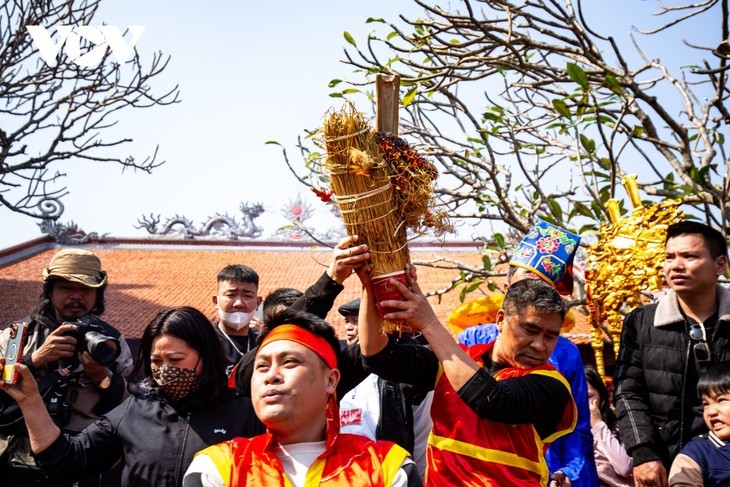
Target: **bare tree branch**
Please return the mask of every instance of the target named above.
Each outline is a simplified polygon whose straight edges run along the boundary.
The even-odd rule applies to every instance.
[[[73,0],[65,2],[51,2],[39,0],[9,0],[0,7],[0,114],[3,120],[0,129],[0,204],[13,211],[37,218],[46,218],[50,214],[41,210],[40,202],[61,198],[67,194],[65,187],[58,185],[65,174],[52,170],[59,162],[79,160],[96,163],[117,163],[127,168],[149,172],[164,163],[157,158],[157,149],[142,159],[120,153],[123,146],[131,142],[130,138],[108,137],[109,129],[117,124],[118,112],[133,108],[145,108],[168,105],[178,102],[179,91],[176,86],[161,94],[153,93],[150,82],[166,68],[170,58],[159,52],[153,54],[151,61],[145,66],[136,48],[130,61],[120,65],[112,57],[112,51],[104,45],[105,53],[96,67],[81,67],[61,53],[55,66],[49,66],[41,58],[37,48],[27,30],[26,26],[42,26],[52,35],[59,26],[67,25],[75,27],[93,25],[100,0]]]
[[[338,84],[335,96],[354,98],[369,90],[377,73],[398,74],[402,84],[400,134],[437,163],[440,173],[437,194],[452,218],[504,222],[520,238],[540,217],[568,229],[595,230],[607,218],[605,203],[623,192],[619,182],[625,174],[640,173],[640,187],[649,199],[683,198],[689,212],[730,232],[730,185],[725,146],[729,122],[727,73],[728,59],[728,0],[687,1],[671,7],[657,1],[661,26],[632,32],[619,38],[601,31],[600,15],[586,11],[580,0],[465,0],[442,7],[423,0],[411,0],[423,10],[417,18],[402,17],[389,21],[373,20],[374,31],[346,49],[344,62],[353,68],[353,79]],[[652,35],[700,56],[674,62],[682,68],[671,68],[643,51],[635,35]],[[713,50],[676,34],[695,33],[701,20],[703,28],[716,28],[722,42]],[[455,270],[481,278],[464,267]],[[649,19],[635,18],[633,23],[648,23]]]

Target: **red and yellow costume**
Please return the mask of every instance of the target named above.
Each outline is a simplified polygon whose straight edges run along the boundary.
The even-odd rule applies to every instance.
[[[546,486],[549,480],[548,468],[545,461],[545,452],[550,442],[559,437],[572,431],[575,426],[577,414],[573,400],[567,405],[555,432],[547,438],[541,438],[532,424],[507,424],[481,418],[461,400],[441,371],[436,383],[435,395],[431,411],[434,425],[430,436],[427,453],[428,463],[426,486]],[[540,374],[560,380],[569,390],[568,382],[549,363],[532,369],[506,368],[493,375],[498,380],[521,377],[530,374]],[[467,352],[481,367],[485,366],[481,357],[492,349],[493,344],[470,347]]]
[[[371,440],[363,436],[338,433],[340,422],[337,401],[332,395],[327,404],[325,450],[308,469],[304,485],[343,486],[370,486],[389,487],[406,458],[410,456],[406,450],[391,442]],[[226,486],[274,486],[291,487],[283,466],[274,450],[278,444],[272,432],[268,431],[263,435],[250,438],[238,438],[211,446],[198,453],[211,459]],[[259,350],[273,340],[291,340],[308,347],[316,353],[332,368],[337,367],[337,358],[331,346],[322,338],[295,325],[281,325],[270,332],[260,346]]]
[[[346,434],[337,434],[327,439],[327,450],[311,466],[307,474],[306,485],[357,486],[389,486],[408,454],[404,449],[392,443],[380,441],[375,442],[363,436]],[[280,461],[273,450],[277,443],[270,433],[252,438],[239,438],[212,446],[199,453],[206,455],[213,461],[227,486],[270,486],[275,485],[286,486],[290,485]]]

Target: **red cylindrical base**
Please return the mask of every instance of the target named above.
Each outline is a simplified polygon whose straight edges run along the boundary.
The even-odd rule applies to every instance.
[[[399,311],[398,309],[385,307],[381,306],[381,302],[387,300],[404,300],[404,298],[394,285],[389,282],[392,279],[396,280],[404,285],[408,287],[407,279],[404,271],[401,271],[393,273],[379,276],[372,279],[372,285],[376,303],[376,308],[380,317],[383,318],[385,314],[392,312]]]

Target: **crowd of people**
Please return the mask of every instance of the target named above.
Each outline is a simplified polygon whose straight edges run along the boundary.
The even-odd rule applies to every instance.
[[[463,486],[730,486],[730,293],[717,282],[728,266],[727,245],[722,234],[708,226],[688,220],[668,227],[664,267],[667,289],[655,302],[639,307],[626,316],[613,379],[614,395],[593,366],[584,364],[577,346],[560,335],[567,309],[564,296],[572,291],[571,267],[581,237],[541,221],[513,252],[502,304],[493,323],[483,323],[463,331],[456,339],[437,317],[419,285],[415,266],[406,265],[407,284],[390,280],[403,298],[378,303],[388,313],[379,315],[369,276],[369,249],[353,235],[337,243],[330,266],[309,289],[280,288],[262,300],[257,271],[239,263],[219,271],[213,300],[219,319],[213,324],[200,311],[185,305],[162,310],[145,328],[135,361],[123,334],[102,320],[107,277],[99,258],[91,251],[72,248],[58,251],[43,272],[43,290],[37,306],[27,318],[27,345],[13,365],[5,362],[18,328],[7,327],[0,334],[0,366],[18,375],[14,383],[0,382],[0,486],[235,486],[242,485]],[[325,320],[346,280],[354,274],[362,281],[362,297],[338,308],[346,323],[343,340]],[[390,336],[383,333],[383,320],[405,322],[414,333]]]

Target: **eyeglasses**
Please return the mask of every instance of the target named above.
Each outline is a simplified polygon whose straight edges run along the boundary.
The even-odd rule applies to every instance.
[[[694,356],[697,362],[707,362],[711,361],[711,354],[709,346],[706,340],[706,331],[704,325],[701,323],[691,324],[689,330],[689,334],[691,339],[696,342],[693,347]]]

